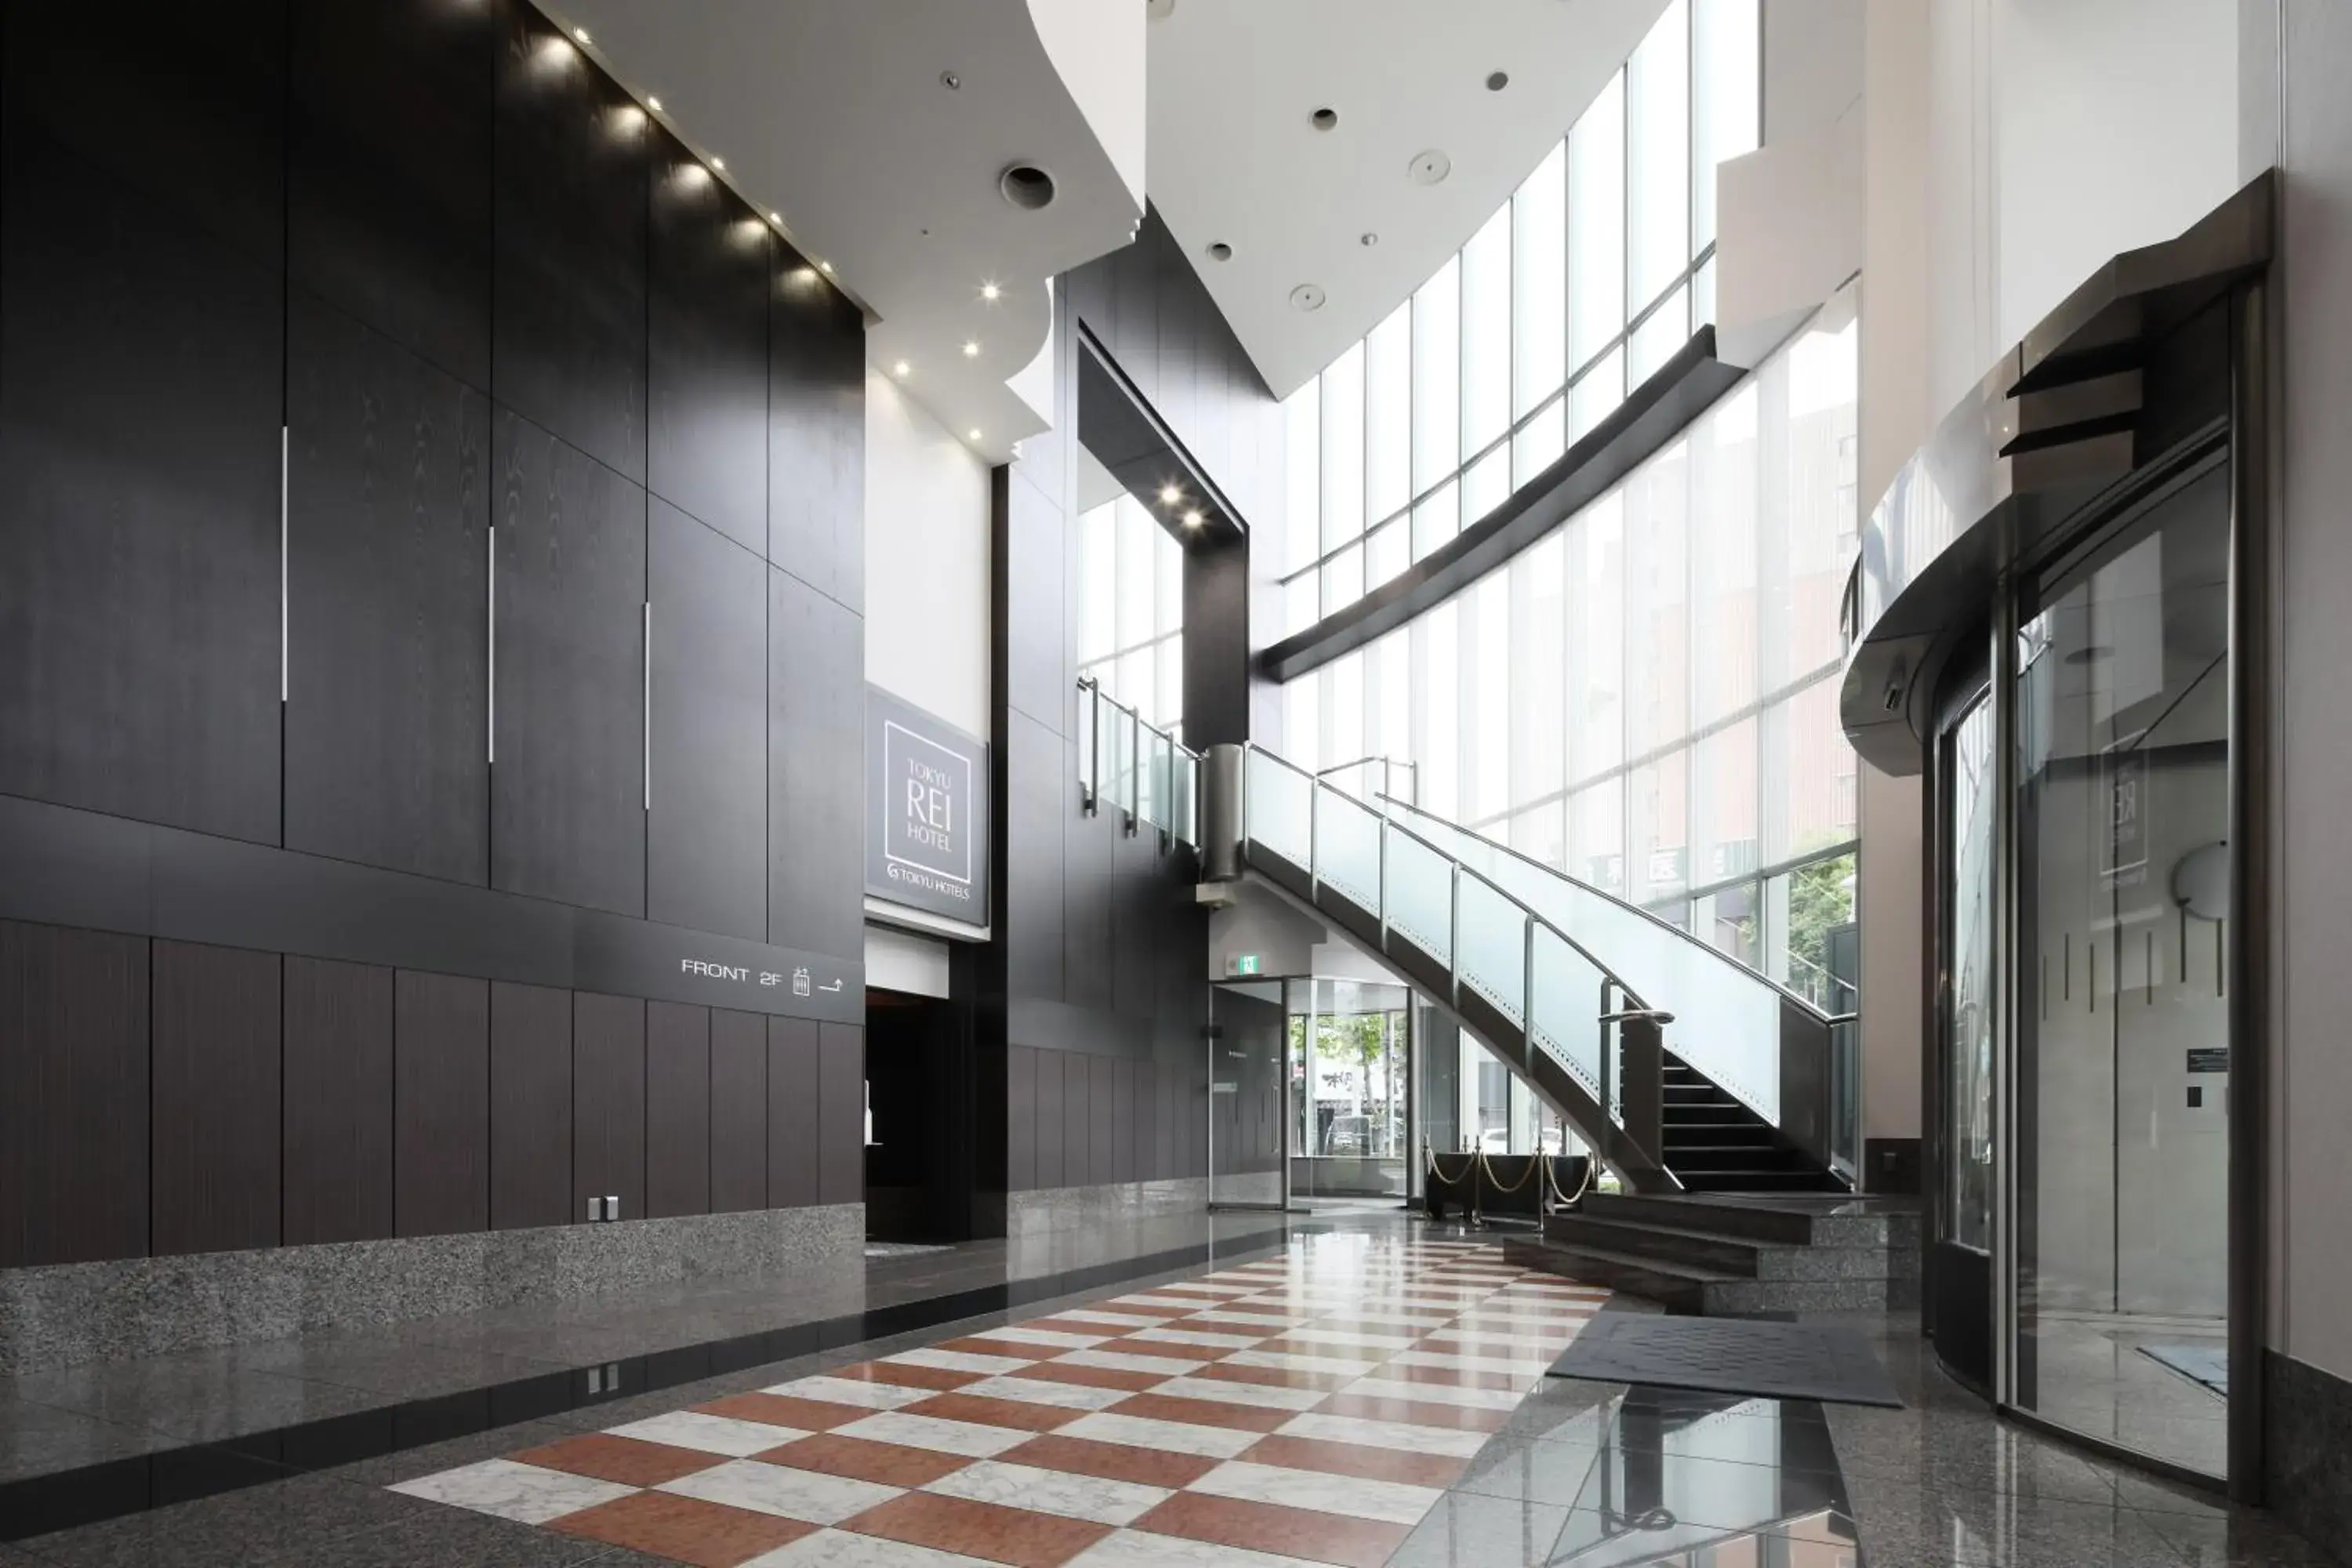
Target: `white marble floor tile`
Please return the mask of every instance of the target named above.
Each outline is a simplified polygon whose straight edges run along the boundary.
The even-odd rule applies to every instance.
[[[639,1489],[496,1458],[394,1484],[389,1490],[535,1526],[628,1495]]]
[[[1234,1364],[1282,1370],[1362,1376],[1384,1359],[1377,1353],[1354,1356],[1335,1353],[1329,1355],[1252,1350],[1237,1352],[1224,1359]]]
[[[1311,1411],[1298,1415],[1276,1430],[1282,1435],[1358,1444],[1412,1452],[1465,1458],[1474,1456],[1486,1440],[1486,1434],[1372,1420]]]
[[[981,1460],[928,1484],[924,1489],[950,1496],[1116,1526],[1127,1526],[1173,1494],[1167,1489],[1002,1461]]]
[[[1303,1410],[1312,1408],[1329,1396],[1328,1391],[1234,1382],[1200,1377],[1177,1377],[1158,1385],[1150,1393],[1256,1407]]]
[[[1032,1364],[1037,1359],[945,1351],[926,1347],[898,1353],[885,1358],[888,1362],[987,1374],[1002,1373]]]
[[[1411,1400],[1475,1409],[1507,1411],[1517,1409],[1536,1382],[1530,1378],[1525,1387],[1514,1390],[1480,1388],[1391,1379],[1371,1376],[1350,1384],[1343,1392],[1352,1394]]]
[[[1191,1309],[1198,1304],[1193,1299],[1179,1296],[1161,1296],[1146,1293],[1119,1298],[1103,1304],[1115,1310],[1124,1307],[1146,1308]]]
[[[614,1435],[740,1458],[807,1436],[803,1430],[680,1409],[608,1429]]]
[[[1261,1433],[1128,1415],[1113,1410],[1087,1415],[1061,1428],[1055,1435],[1220,1458],[1232,1458],[1259,1440]]]
[[[985,1379],[955,1391],[961,1394],[1082,1410],[1097,1410],[1109,1407],[1131,1396],[1128,1390],[1048,1381],[1036,1378],[1007,1376]]]
[[[873,1409],[891,1409],[936,1396],[935,1390],[851,1378],[817,1375],[796,1379],[766,1388],[761,1392]]]
[[[912,1544],[826,1528],[750,1560],[742,1568],[994,1568],[982,1560]]]
[[[1197,1366],[1221,1358],[1215,1353],[1202,1347],[1197,1359],[1157,1355],[1144,1356],[1098,1349],[1073,1352],[1057,1359],[1063,1364],[1132,1372],[1157,1373],[1164,1376],[1179,1375]]]
[[[898,1496],[902,1489],[742,1458],[664,1482],[656,1489],[820,1525],[835,1524]]]
[[[1497,1372],[1517,1376],[1540,1377],[1549,1369],[1552,1358],[1496,1358],[1467,1355],[1451,1352],[1416,1349],[1401,1352],[1389,1359],[1395,1364],[1438,1367],[1469,1371]]]
[[[1230,1498],[1403,1525],[1416,1524],[1444,1494],[1440,1489],[1319,1472],[1313,1472],[1235,1460],[1222,1465],[1191,1483],[1187,1489]]]
[[[1099,1344],[1111,1336],[1085,1334],[1061,1331],[1032,1328],[1023,1325],[1008,1325],[984,1331],[983,1337],[998,1340],[1064,1349],[1076,1349]]]
[[[1161,1315],[1118,1311],[1114,1309],[1089,1307],[1068,1308],[1052,1314],[1057,1320],[1072,1322],[1103,1323],[1122,1331],[1131,1329],[1154,1327],[1164,1321]]]
[[[1270,1336],[1274,1331],[1248,1333],[1222,1332],[1182,1327],[1164,1327],[1141,1331],[1124,1337],[1124,1341],[1194,1346],[1215,1350],[1229,1350],[1247,1348]]]
[[[837,1435],[890,1443],[974,1458],[989,1458],[1026,1441],[1036,1435],[1029,1431],[898,1412],[883,1412],[834,1429]]]
[[[1353,1329],[1342,1330],[1310,1326],[1292,1331],[1286,1338],[1299,1342],[1368,1348],[1386,1352],[1410,1347],[1419,1339],[1419,1335],[1410,1332],[1382,1333]]]

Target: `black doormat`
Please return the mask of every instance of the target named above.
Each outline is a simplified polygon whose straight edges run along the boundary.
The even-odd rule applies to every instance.
[[[1549,1370],[1549,1375],[1741,1394],[1902,1407],[1902,1403],[1864,1336],[1853,1329],[1764,1321],[1603,1312],[1594,1315]]]

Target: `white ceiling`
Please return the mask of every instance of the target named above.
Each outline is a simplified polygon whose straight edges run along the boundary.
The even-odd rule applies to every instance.
[[[1561,136],[1663,11],[1665,0],[1163,0],[1148,25],[1148,191],[1271,389],[1285,396],[1372,327],[1465,243]],[[1451,157],[1452,174],[1434,186],[1412,184],[1406,173],[1415,155],[1434,148]],[[1328,301],[1312,314],[1293,310],[1288,296],[1302,282],[1320,286]],[[1327,105],[1339,114],[1334,130],[1315,130],[1309,115]],[[1234,247],[1230,261],[1212,260],[1206,247],[1220,241]],[[1510,78],[1500,92],[1485,84],[1498,68]]]
[[[869,310],[868,362],[887,374],[905,362],[907,392],[992,462],[1005,461],[1014,440],[1046,427],[1034,385],[1007,386],[1044,347],[1050,318],[1046,279],[1129,241],[1139,218],[1144,34],[1141,6],[1086,0],[560,0],[547,8],[560,25],[588,29],[587,50],[642,101],[659,98],[658,118],[705,158],[724,160],[723,176],[761,213],[780,213],[784,232]],[[1034,163],[1054,175],[1059,194],[1046,209],[1024,212],[999,195],[999,174],[1013,162]]]

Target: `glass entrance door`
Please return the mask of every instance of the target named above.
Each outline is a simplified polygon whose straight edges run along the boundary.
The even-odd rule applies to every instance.
[[[2014,663],[2013,1271],[2015,1290],[2011,1404],[2084,1435],[2217,1478],[2226,1473],[2229,1088],[2232,1045],[2229,1010],[2230,595],[2231,492],[2227,465],[2217,461],[2106,531],[2078,557],[2030,588],[2019,607]]]
[[[1210,1202],[1213,1206],[1281,1209],[1288,1204],[1286,1145],[1286,1015],[1282,981],[1220,984],[1213,989],[1213,1027],[1210,1040]]]
[[[1995,1068],[2000,997],[1996,988],[1997,802],[1995,711],[1990,694],[1979,694],[1940,737],[1937,788],[1942,860],[1940,1068],[1942,1188],[1934,1223],[1935,1249],[1931,1265],[1932,1314],[1937,1355],[1955,1373],[1990,1394],[1994,1384]]]

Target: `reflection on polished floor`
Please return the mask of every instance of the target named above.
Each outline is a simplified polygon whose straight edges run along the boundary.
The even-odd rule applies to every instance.
[[[470,1357],[564,1356],[588,1346],[648,1345],[661,1310],[636,1303],[627,1322],[484,1326],[469,1352],[436,1343],[453,1329],[345,1347],[346,1361],[276,1363],[347,1378],[320,1384],[361,1398],[413,1371],[400,1438],[364,1454],[337,1453],[322,1421],[308,1445],[251,1428],[268,1406],[236,1380],[172,1374],[123,1369],[85,1378],[87,1414],[31,1400],[73,1396],[64,1385],[12,1390],[0,1426],[20,1477],[53,1416],[145,1429],[185,1463],[150,1466],[146,1492],[99,1523],[27,1529],[32,1512],[87,1492],[105,1466],[0,1489],[0,1563],[756,1563],[858,1568],[967,1568],[976,1563],[1116,1568],[1256,1568],[1660,1563],[1690,1568],[1904,1568],[1907,1565],[2324,1563],[2328,1559],[2266,1521],[2000,1423],[1937,1373],[1911,1321],[1839,1319],[1869,1331],[1908,1407],[1868,1409],[1549,1379],[1544,1368],[1596,1311],[1644,1310],[1599,1289],[1506,1265],[1491,1238],[1385,1214],[1284,1229],[1280,1217],[1192,1216],[1129,1237],[1126,1278],[942,1319],[925,1308],[1028,1268],[1053,1289],[1115,1244],[973,1248],[870,1261],[858,1318],[819,1348],[682,1377],[688,1344],[623,1363],[622,1388],[514,1417],[455,1393]],[[668,1310],[681,1333],[752,1321],[679,1300]],[[1159,1265],[1181,1237],[1214,1253],[1180,1266]],[[200,1430],[219,1395],[205,1447],[162,1429]]]

